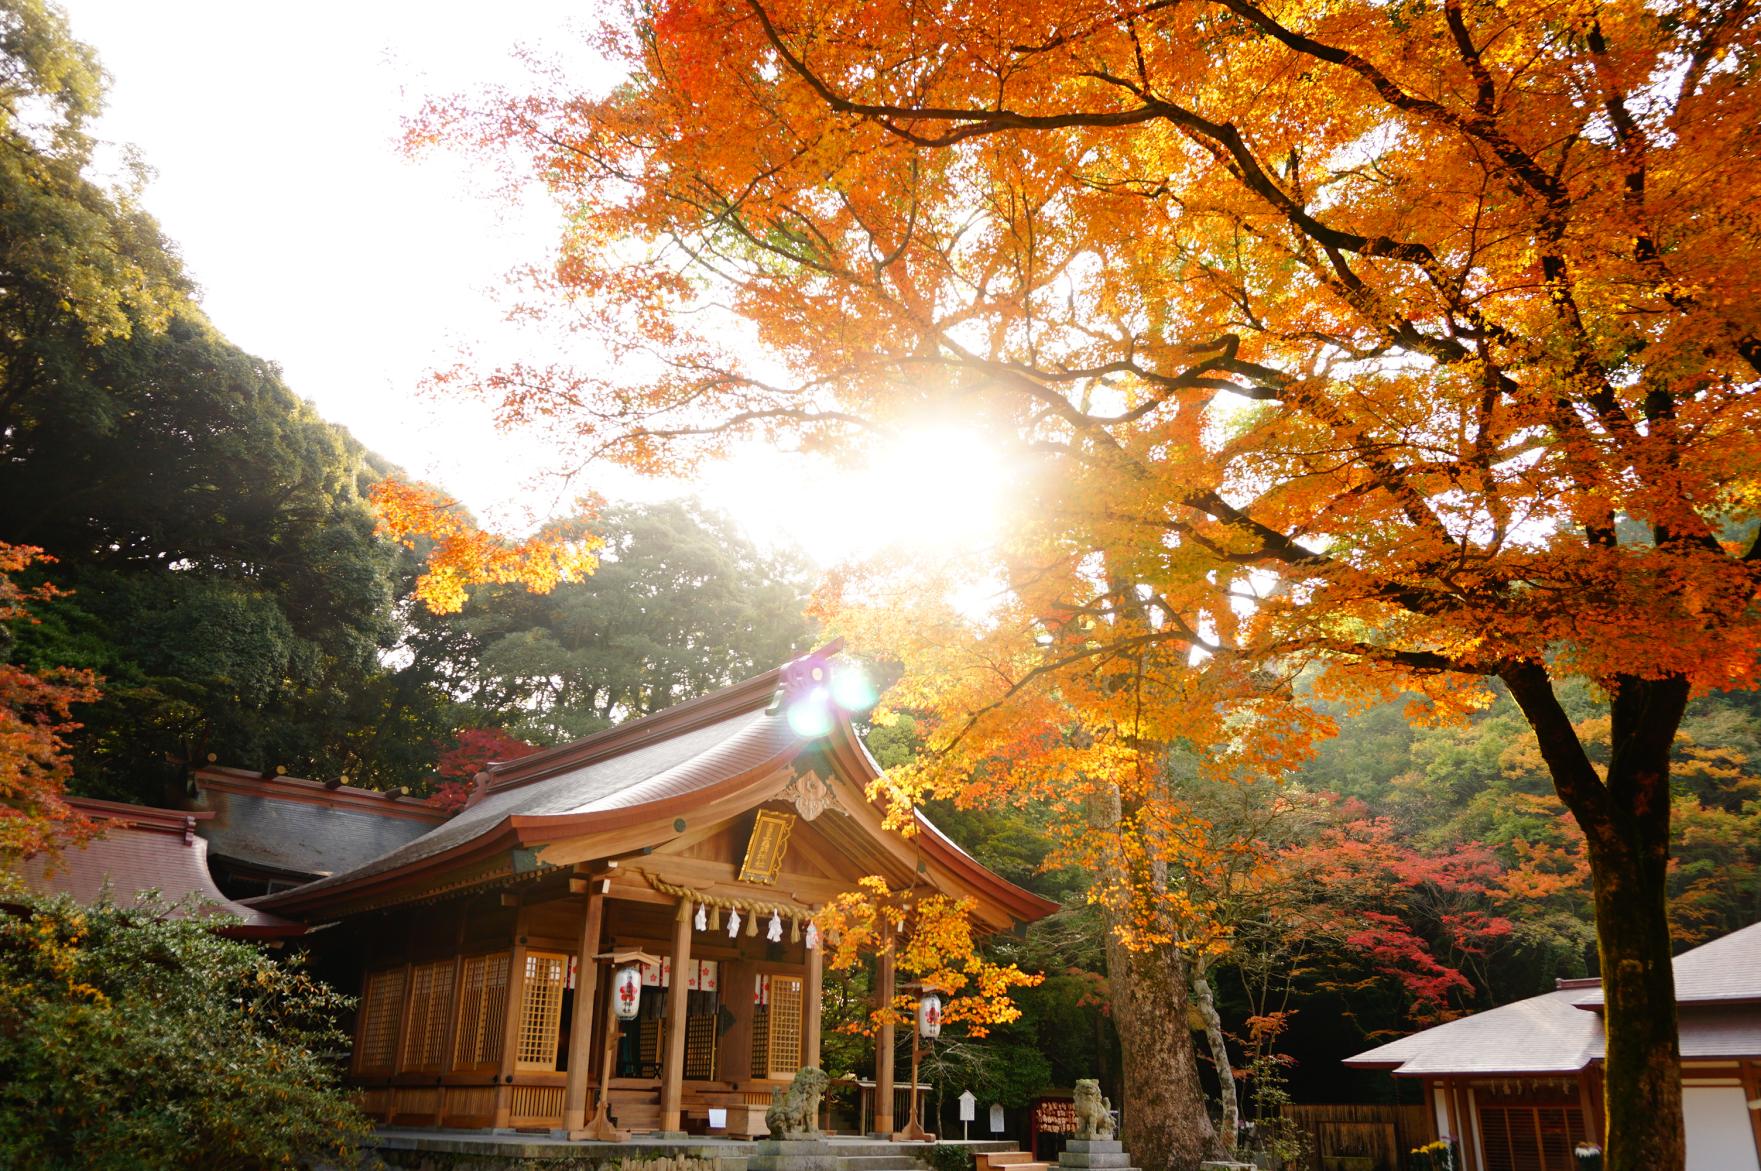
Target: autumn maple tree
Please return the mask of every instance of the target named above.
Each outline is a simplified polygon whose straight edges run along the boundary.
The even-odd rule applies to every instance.
[[[1071,857],[1088,856],[1116,928],[1115,1005],[1126,1040],[1127,1139],[1147,1167],[1191,1166],[1209,1129],[1153,1070],[1191,1057],[1184,1029],[1138,1030],[1185,1003],[1176,938],[1188,910],[1168,868],[1197,844],[1164,763],[1170,745],[1192,747],[1217,777],[1287,766],[1327,724],[1295,704],[1289,681],[1308,671],[1319,695],[1365,700],[1408,689],[1443,715],[1473,706],[1496,679],[1522,708],[1559,794],[1585,835],[1607,1000],[1607,1167],[1680,1169],[1683,1146],[1666,890],[1672,741],[1692,693],[1756,683],[1761,296],[1754,166],[1761,115],[1757,9],[1748,3],[1204,2],[1050,0],[929,7],[884,0],[655,0],[607,24],[596,48],[628,73],[607,95],[582,95],[555,73],[534,92],[435,104],[410,136],[497,151],[579,206],[528,307],[603,343],[592,368],[531,365],[481,373],[505,420],[561,427],[581,450],[650,470],[682,469],[744,437],[834,445],[938,411],[1010,440],[1023,476],[1017,524],[978,560],[1004,587],[982,623],[934,603],[885,633],[932,751],[891,779],[899,794],[1042,799],[1069,814]],[[1596,764],[1557,699],[1566,678],[1588,679],[1607,702],[1610,752]],[[850,579],[833,604],[885,598],[898,573]]]
[[[89,836],[93,826],[63,799],[72,770],[66,737],[80,726],[73,717],[73,707],[98,698],[97,680],[90,671],[71,668],[32,672],[0,659],[0,858],[26,856]],[[26,586],[15,579],[34,564],[49,560],[39,548],[0,542],[0,652],[8,648],[10,624],[35,621],[29,607],[53,600],[61,591],[48,584]]]

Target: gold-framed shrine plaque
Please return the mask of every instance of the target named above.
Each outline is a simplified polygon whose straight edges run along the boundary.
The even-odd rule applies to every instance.
[[[748,843],[739,877],[741,881],[766,885],[774,884],[780,873],[795,815],[773,810],[759,810]]]

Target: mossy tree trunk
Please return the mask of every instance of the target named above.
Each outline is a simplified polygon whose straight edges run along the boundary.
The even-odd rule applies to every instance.
[[[1558,792],[1585,834],[1593,885],[1599,955],[1606,1006],[1606,1171],[1684,1171],[1685,1155],[1676,1006],[1666,888],[1670,826],[1669,753],[1688,700],[1689,686],[1679,675],[1650,680],[1625,675],[1606,682],[1611,720],[1611,756],[1601,775],[1589,759],[1541,664],[1523,661],[1499,672],[1534,729]]]
[[[1107,917],[1105,949],[1113,1021],[1121,1042],[1122,1139],[1136,1166],[1148,1171],[1193,1171],[1215,1151],[1215,1134],[1208,1109],[1208,1100],[1198,1076],[1196,1053],[1188,1018],[1191,973],[1183,954],[1172,944],[1133,949],[1121,942],[1135,925],[1118,921],[1124,910],[1104,907]],[[1116,787],[1099,793],[1090,804],[1090,820],[1098,831],[1116,830],[1125,812]],[[1155,884],[1167,881],[1165,873],[1153,866],[1150,872],[1131,875],[1095,875],[1098,881]]]
[[[1191,980],[1194,1006],[1203,1025],[1211,1058],[1219,1083],[1220,1120],[1218,1137],[1225,1152],[1232,1153],[1236,1150],[1240,1132],[1240,1111],[1238,1090],[1221,1018],[1217,1010],[1207,962],[1202,955],[1191,961]]]

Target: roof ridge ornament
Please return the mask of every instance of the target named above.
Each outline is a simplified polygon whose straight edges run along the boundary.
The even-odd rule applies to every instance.
[[[779,795],[779,799],[791,802],[803,820],[811,822],[830,808],[846,816],[850,816],[849,812],[841,803],[830,782],[816,771],[809,770],[791,778]]]

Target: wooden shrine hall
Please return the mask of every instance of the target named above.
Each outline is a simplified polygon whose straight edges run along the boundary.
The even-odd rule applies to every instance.
[[[578,1138],[619,1138],[630,1132],[762,1136],[771,1090],[820,1060],[822,952],[811,915],[864,876],[881,875],[891,887],[970,898],[979,931],[1012,930],[1056,908],[982,867],[920,815],[910,837],[883,827],[883,810],[865,796],[880,770],[831,696],[832,647],[751,680],[564,746],[488,767],[463,811],[431,830],[354,869],[251,900],[253,908],[312,925],[319,968],[342,986],[358,978],[359,997],[350,1073],[365,1111],[385,1125],[550,1130]],[[892,1027],[878,1037],[873,1132],[890,1137],[895,1129]],[[876,1002],[891,1002],[895,983],[891,954],[876,957]],[[624,1020],[612,1002],[613,983],[624,986]]]

